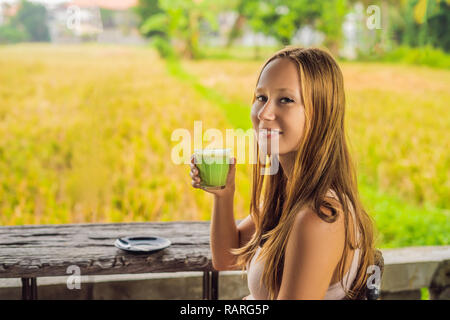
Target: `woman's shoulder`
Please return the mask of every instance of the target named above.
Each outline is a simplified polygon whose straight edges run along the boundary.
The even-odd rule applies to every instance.
[[[342,215],[338,214],[336,220],[333,222],[325,221],[318,212],[309,206],[308,206],[301,209],[297,214],[294,220],[292,232],[299,234],[297,236],[306,241],[312,242],[316,241],[325,236],[326,242],[331,243],[331,238],[336,245],[343,244],[345,239],[345,224]],[[324,206],[320,206],[321,213],[331,217],[333,213],[330,209]],[[334,191],[330,190],[327,194],[338,202],[338,197]]]
[[[349,222],[348,221],[348,226],[353,226],[353,230],[350,230],[350,238],[353,243],[356,230],[357,230],[356,225],[356,214],[354,206],[350,200],[349,196],[345,194],[340,197],[344,200],[348,207],[350,214],[348,218]],[[331,200],[333,207],[337,209],[338,212],[343,213],[343,206],[337,194],[334,190],[330,189],[326,195],[329,201]],[[337,220],[341,223],[337,223],[343,228],[345,228],[345,220],[342,214],[338,214]],[[322,212],[331,214],[331,211],[327,208],[321,207]]]
[[[345,242],[345,229],[343,224],[338,220],[333,223],[325,221],[311,208],[303,208],[295,218],[293,224],[287,243],[285,255],[285,263],[292,265],[297,265],[300,261],[304,270],[310,270],[304,272],[313,272],[314,268],[322,270],[319,272],[332,272],[334,268],[339,262]]]
[[[307,237],[319,237],[325,234],[335,237],[340,238],[344,237],[345,233],[345,229],[344,227],[343,220],[339,215],[333,223],[328,222],[321,218],[317,212],[313,208],[307,207],[301,210],[296,216],[294,221],[294,225],[297,231],[303,233]],[[321,212],[330,217],[331,217],[332,213],[330,209],[321,206]]]

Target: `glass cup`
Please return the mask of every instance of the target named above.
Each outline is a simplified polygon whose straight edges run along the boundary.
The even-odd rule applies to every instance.
[[[194,149],[194,162],[198,169],[201,180],[200,186],[207,189],[213,190],[224,189],[225,187],[231,161],[231,149]]]

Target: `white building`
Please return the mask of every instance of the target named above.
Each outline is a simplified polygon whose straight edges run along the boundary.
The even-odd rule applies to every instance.
[[[134,13],[130,9],[138,4],[138,0],[33,0],[45,4],[48,14],[48,24],[50,33],[51,41],[56,43],[90,41],[120,43],[131,43],[138,44],[147,42],[140,35],[137,28],[138,24],[138,20]],[[103,22],[102,12],[107,15],[108,23]]]

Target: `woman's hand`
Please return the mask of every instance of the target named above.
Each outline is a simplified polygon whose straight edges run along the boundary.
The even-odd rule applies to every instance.
[[[199,175],[199,171],[198,167],[194,164],[194,154],[191,157],[190,169],[191,167],[190,174],[192,180],[191,183],[194,188],[199,188],[203,190],[213,194],[219,197],[227,196],[233,196],[235,189],[235,179],[236,163],[236,159],[234,156],[232,159],[227,177],[225,188],[216,190],[211,190],[207,188],[200,186],[201,179]]]
[[[245,296],[241,299],[243,300],[247,300],[247,298],[251,295],[246,295],[248,296]]]

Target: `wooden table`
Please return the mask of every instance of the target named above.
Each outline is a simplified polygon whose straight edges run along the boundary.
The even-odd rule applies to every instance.
[[[212,266],[210,246],[210,221],[178,221],[172,222],[93,224],[42,225],[10,226],[0,227],[0,278],[22,278],[22,299],[37,299],[37,291],[36,278],[41,277],[71,275],[68,271],[68,267],[74,265],[79,267],[80,275],[102,275],[162,272],[203,271],[203,299],[218,299],[218,272]],[[113,244],[117,238],[126,236],[159,236],[169,239],[172,243],[169,247],[152,253],[129,253],[116,248]]]

